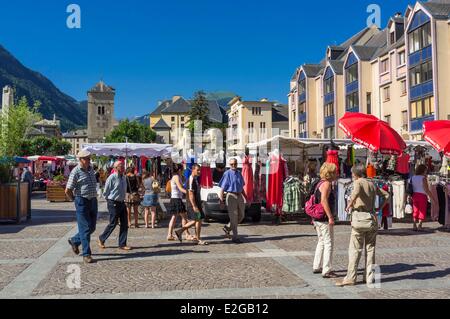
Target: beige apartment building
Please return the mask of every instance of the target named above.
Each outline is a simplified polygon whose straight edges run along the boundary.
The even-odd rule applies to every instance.
[[[280,135],[289,136],[289,122],[288,107],[284,105],[264,99],[260,101],[245,101],[240,97],[236,96],[233,100],[229,102],[227,139],[227,150],[231,151],[240,152],[245,151],[246,145],[252,143],[262,140],[271,138],[276,135]]]
[[[404,16],[398,13],[390,19],[383,31],[374,26],[363,30],[338,46],[329,46],[326,51],[326,58],[317,64],[306,64],[297,69],[290,82],[289,105],[289,128],[291,137],[304,138],[344,138],[343,133],[338,128],[338,120],[347,112],[360,112],[374,115],[387,122],[406,139],[422,140],[423,122],[438,119],[450,119],[450,0],[436,0],[425,2],[418,2],[413,6],[408,7]]]
[[[72,145],[71,151],[71,155],[77,155],[82,149],[83,145],[88,143],[88,133],[86,129],[82,129],[84,130],[79,130],[63,134],[63,139],[68,142]]]
[[[177,144],[183,137],[183,130],[187,127],[189,120],[189,113],[193,100],[188,100],[180,96],[173,96],[172,100],[166,100],[160,103],[156,109],[150,114],[150,127],[157,132],[159,141],[169,144]],[[222,107],[221,107],[217,101],[210,100],[208,103],[210,121],[214,123],[226,123],[226,110]]]

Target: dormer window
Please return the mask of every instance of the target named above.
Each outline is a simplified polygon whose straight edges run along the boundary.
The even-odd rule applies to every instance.
[[[395,32],[391,32],[390,35],[390,43],[391,45],[395,43],[396,42],[395,39]]]

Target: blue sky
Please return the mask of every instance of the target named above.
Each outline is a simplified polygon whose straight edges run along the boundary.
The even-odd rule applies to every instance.
[[[264,97],[286,103],[290,77],[297,66],[305,62],[317,62],[324,56],[326,45],[339,43],[363,28],[369,15],[366,11],[370,3],[380,4],[383,28],[390,16],[398,12],[404,12],[409,1],[399,0],[351,0],[338,1],[260,0],[174,0],[170,1],[136,0],[121,1],[103,0],[42,0],[3,1],[0,23],[0,43],[26,66],[42,73],[55,83],[62,91],[79,100],[86,99],[86,91],[102,78],[117,89],[116,106],[116,116],[120,118],[146,114],[154,109],[158,101],[177,94],[189,97],[197,90],[234,92],[246,99],[259,99]],[[66,25],[66,8],[71,2],[80,5],[82,29],[78,30],[68,29]]]

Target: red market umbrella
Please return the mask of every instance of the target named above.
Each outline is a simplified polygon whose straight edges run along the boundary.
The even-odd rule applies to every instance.
[[[445,156],[450,157],[450,121],[446,120],[442,120],[440,121],[435,121],[425,122],[423,126],[424,130],[424,139],[428,142],[439,152],[444,152]]]
[[[407,146],[405,142],[399,134],[387,123],[380,120],[375,116],[358,113],[346,113],[344,117],[339,120],[339,127],[344,131],[347,136],[351,137],[352,141],[365,147],[371,151],[389,155],[401,155]]]

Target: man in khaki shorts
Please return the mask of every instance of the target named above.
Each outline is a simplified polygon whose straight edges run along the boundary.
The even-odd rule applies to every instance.
[[[231,231],[233,232],[232,242],[240,245],[242,241],[238,236],[238,225],[245,219],[245,200],[246,196],[244,192],[244,187],[245,183],[242,175],[240,171],[238,171],[238,163],[236,159],[230,159],[230,166],[232,168],[225,173],[219,184],[221,191],[219,197],[223,204],[224,193],[227,193],[226,202],[227,207],[230,219],[230,223],[222,229],[224,230],[229,239]]]

